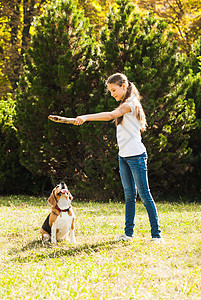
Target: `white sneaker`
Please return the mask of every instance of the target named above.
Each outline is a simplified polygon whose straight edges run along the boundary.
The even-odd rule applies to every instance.
[[[121,234],[123,235],[120,235],[114,239],[115,242],[124,241],[132,240],[133,238],[134,237],[126,236],[125,234]]]
[[[164,239],[161,237],[157,238],[153,238],[152,237],[151,242],[158,243],[165,243]]]

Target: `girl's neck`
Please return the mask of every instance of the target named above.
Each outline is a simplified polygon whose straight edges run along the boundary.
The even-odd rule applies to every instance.
[[[122,103],[126,101],[125,97],[127,93],[127,90],[126,90],[121,100]]]

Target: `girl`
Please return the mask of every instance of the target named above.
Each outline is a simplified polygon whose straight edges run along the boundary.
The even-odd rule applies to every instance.
[[[125,241],[133,239],[133,234],[135,222],[136,203],[137,191],[147,211],[151,227],[151,231],[152,241],[163,242],[160,229],[157,211],[155,204],[150,192],[147,175],[147,156],[146,149],[141,140],[141,130],[145,132],[146,126],[146,117],[140,102],[140,95],[134,84],[130,82],[124,74],[117,73],[112,75],[108,78],[106,83],[112,97],[114,97],[120,104],[118,108],[110,112],[104,112],[79,116],[76,119],[75,125],[81,125],[87,121],[108,121],[114,119],[116,123],[117,141],[119,149],[119,161],[120,175],[124,191],[125,199],[125,233],[117,237],[114,241]]]

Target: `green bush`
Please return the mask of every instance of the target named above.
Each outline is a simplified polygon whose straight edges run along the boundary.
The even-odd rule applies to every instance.
[[[201,153],[200,149],[201,141],[201,36],[195,43],[192,48],[189,61],[190,69],[192,70],[193,80],[188,90],[187,95],[188,99],[194,99],[195,104],[196,116],[196,127],[190,131],[190,139],[189,143],[192,150],[192,153],[187,165],[186,170],[187,171],[184,175],[184,184],[186,193],[200,193],[201,189],[201,185],[200,181],[201,177]]]
[[[39,178],[34,176],[24,167],[23,167],[19,161],[19,143],[16,137],[16,130],[13,125],[13,117],[15,114],[14,106],[15,108],[14,102],[9,94],[7,100],[0,100],[0,147],[1,151],[0,160],[0,194],[24,194],[22,193],[31,194],[41,194],[46,183],[46,187],[48,185],[48,181],[46,182],[44,178]]]

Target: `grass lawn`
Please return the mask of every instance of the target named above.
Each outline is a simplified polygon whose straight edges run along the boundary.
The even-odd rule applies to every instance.
[[[137,204],[135,235],[133,241],[114,243],[113,240],[116,235],[123,233],[124,223],[124,203],[99,203],[74,201],[73,206],[76,217],[76,228],[75,232],[77,241],[76,247],[61,241],[55,247],[49,244],[43,245],[40,240],[40,228],[50,209],[47,203],[47,199],[24,196],[14,196],[12,197],[0,197],[1,212],[0,223],[0,299],[77,299],[81,300],[88,299],[165,299],[201,299],[201,203],[196,203],[183,204],[157,203],[162,232],[166,243],[162,244],[150,243],[150,228],[146,211],[141,202]]]

